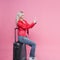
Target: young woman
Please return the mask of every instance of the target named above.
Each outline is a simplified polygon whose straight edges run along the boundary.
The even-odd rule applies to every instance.
[[[30,55],[29,60],[35,60],[35,52],[36,44],[27,37],[27,36],[29,32],[28,32],[30,28],[32,28],[36,23],[35,19],[31,24],[27,23],[27,22],[24,18],[24,13],[25,12],[21,11],[17,13],[17,17],[16,17],[18,29],[18,40],[22,43],[24,43],[30,46],[31,46]]]

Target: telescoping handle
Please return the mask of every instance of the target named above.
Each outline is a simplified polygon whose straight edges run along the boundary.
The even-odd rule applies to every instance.
[[[16,41],[16,31],[18,28],[17,26],[15,29],[15,43]]]

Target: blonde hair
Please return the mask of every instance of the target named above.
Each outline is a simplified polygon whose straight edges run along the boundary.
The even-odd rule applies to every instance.
[[[23,11],[19,11],[17,14],[16,18],[16,22],[18,22],[20,17],[25,14],[24,13]]]

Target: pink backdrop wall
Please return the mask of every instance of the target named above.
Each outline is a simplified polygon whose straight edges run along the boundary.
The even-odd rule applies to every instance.
[[[19,10],[23,10],[25,13],[25,17],[27,21],[32,22],[33,19],[34,21],[34,17],[36,17],[37,23],[35,27],[30,30],[30,34],[29,38],[36,42],[37,46],[36,47],[36,56],[37,60],[60,60],[60,0],[0,0],[0,60],[12,60],[12,55],[13,57],[12,53],[12,49],[14,40],[14,29],[16,25],[15,24],[15,20],[16,14]]]

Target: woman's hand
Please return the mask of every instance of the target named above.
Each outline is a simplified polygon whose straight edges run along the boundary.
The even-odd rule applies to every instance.
[[[35,25],[37,22],[35,19],[34,21]]]

